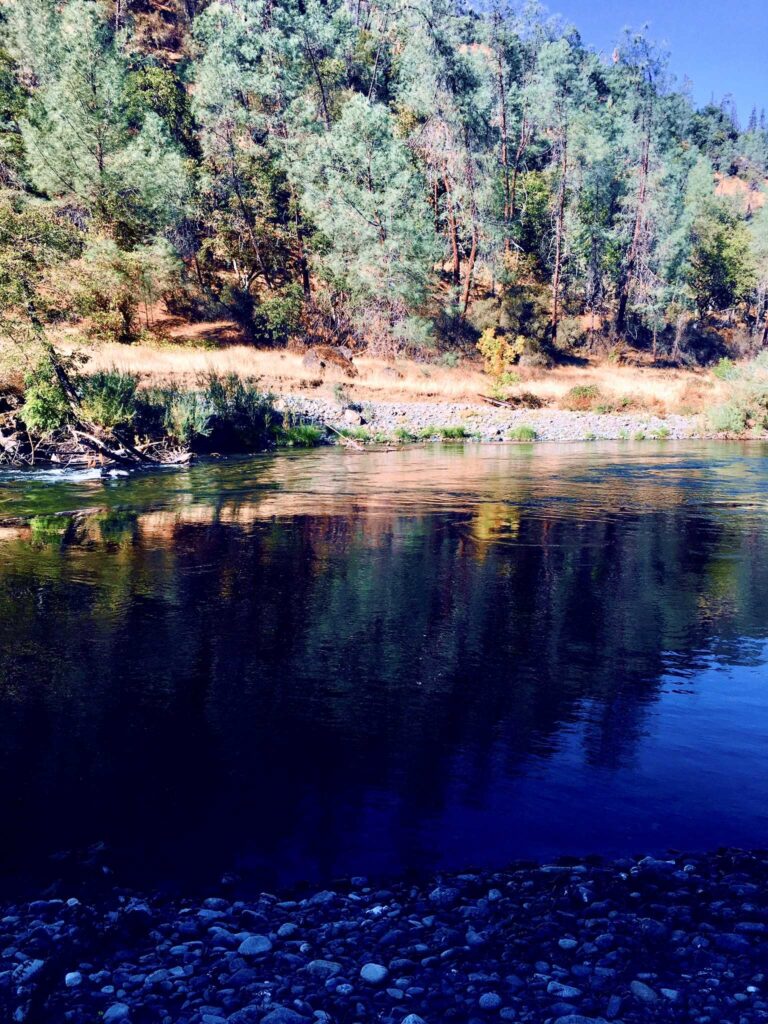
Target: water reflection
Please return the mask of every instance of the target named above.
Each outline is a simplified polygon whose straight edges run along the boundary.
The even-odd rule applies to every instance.
[[[54,849],[107,837],[141,881],[180,877],[203,882],[230,868],[261,882],[472,863],[497,864],[522,856],[765,843],[768,748],[766,503],[768,456],[765,447],[694,446],[428,450],[367,455],[335,451],[216,465],[116,482],[12,480],[0,486],[0,796],[8,829],[3,854],[6,870]]]

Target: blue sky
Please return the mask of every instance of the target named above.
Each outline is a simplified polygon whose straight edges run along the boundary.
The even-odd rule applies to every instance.
[[[667,44],[671,54],[671,68],[681,83],[685,75],[692,80],[692,96],[699,105],[707,102],[713,93],[717,101],[727,93],[731,93],[737,105],[740,121],[746,122],[753,105],[768,108],[768,0],[612,0],[545,0],[548,9],[563,16],[578,28],[586,45],[610,52],[623,27],[638,28],[648,22],[652,37]]]

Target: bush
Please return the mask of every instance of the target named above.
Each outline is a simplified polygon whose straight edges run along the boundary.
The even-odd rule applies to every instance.
[[[744,432],[750,425],[764,430],[768,425],[768,353],[763,352],[750,362],[739,364],[722,361],[718,366],[720,377],[728,383],[730,394],[726,403],[711,410],[709,416],[712,427],[718,432],[737,434]]]
[[[522,425],[510,430],[507,436],[509,440],[519,442],[531,442],[536,440],[538,436],[535,429],[526,425]]]
[[[122,426],[132,424],[136,414],[136,394],[139,377],[114,370],[99,372],[84,379],[81,384],[81,407],[84,418],[100,427],[110,430]]]
[[[63,427],[72,416],[69,404],[50,360],[44,358],[24,379],[24,402],[20,411],[20,416],[28,430],[45,435]]]
[[[258,390],[255,381],[244,380],[236,374],[221,376],[213,373],[200,380],[203,387],[202,397],[211,417],[211,434],[216,447],[234,450],[250,450],[261,447],[266,447],[272,437],[275,417],[272,397]]]
[[[600,389],[595,385],[579,385],[570,389],[563,397],[560,404],[562,408],[571,411],[591,411],[601,397]]]
[[[276,433],[278,445],[282,447],[291,447],[310,448],[318,446],[325,437],[325,432],[322,428],[309,424],[300,424],[278,427]]]
[[[476,346],[483,359],[486,372],[494,378],[501,378],[515,362],[519,360],[524,350],[524,338],[520,335],[513,341],[507,334],[502,333],[491,327],[484,330]]]
[[[212,431],[210,406],[205,397],[198,392],[174,391],[166,392],[167,402],[164,409],[163,424],[165,432],[179,444],[194,447],[201,439],[211,437]]]
[[[458,425],[451,425],[437,428],[437,433],[442,439],[447,441],[454,440],[462,440],[470,438],[472,435],[464,426]]]
[[[749,420],[749,413],[742,403],[732,401],[714,408],[708,416],[713,430],[719,433],[732,434],[741,434],[746,430]]]
[[[303,304],[303,295],[301,287],[297,285],[291,285],[281,293],[264,299],[254,310],[252,315],[254,336],[258,342],[274,346],[286,344],[292,336],[298,332],[301,324]]]

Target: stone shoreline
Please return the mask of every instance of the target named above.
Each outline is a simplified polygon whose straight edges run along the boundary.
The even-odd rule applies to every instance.
[[[500,872],[443,875],[424,884],[401,881],[382,888],[358,877],[313,894],[288,897],[265,893],[250,901],[218,896],[197,900],[139,896],[113,887],[90,897],[65,891],[29,903],[0,905],[0,1021],[207,1024],[484,1024],[495,1021],[564,1024],[667,1021],[700,1024],[746,1024],[768,1020],[768,853],[722,850],[710,855],[522,865]]]
[[[470,436],[485,442],[504,442],[515,428],[530,426],[540,441],[576,441],[664,437],[671,440],[716,437],[707,429],[702,417],[674,415],[662,416],[642,413],[617,413],[573,412],[551,409],[510,409],[484,404],[437,402],[365,402],[351,408],[323,398],[292,395],[284,395],[277,400],[280,408],[318,423],[340,429],[367,428],[371,435],[393,438],[398,430],[420,435],[432,428],[437,437],[442,428],[463,427]]]

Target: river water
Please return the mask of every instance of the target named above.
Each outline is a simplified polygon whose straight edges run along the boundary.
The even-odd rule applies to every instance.
[[[236,460],[106,480],[90,473],[0,475],[0,873],[44,868],[50,853],[105,841],[113,864],[131,883],[207,886],[229,871],[247,884],[277,886],[354,874],[382,876],[443,868],[500,867],[516,859],[768,845],[768,445],[648,442],[559,446],[434,446],[365,454],[338,449]]]

